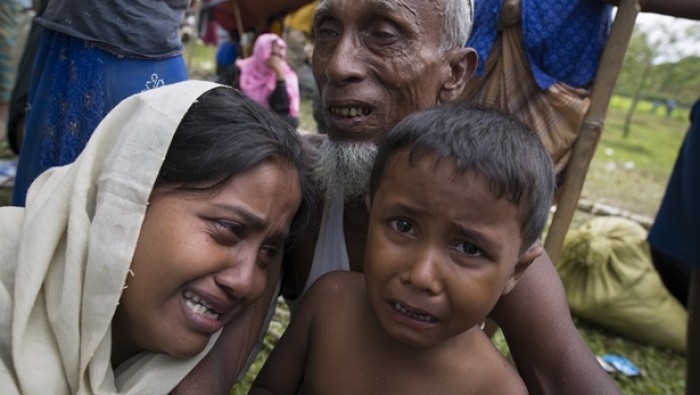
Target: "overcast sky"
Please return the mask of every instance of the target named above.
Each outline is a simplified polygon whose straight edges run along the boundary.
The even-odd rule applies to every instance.
[[[642,26],[653,35],[654,30],[653,27],[662,24],[666,25],[673,29],[684,30],[687,26],[694,25],[700,25],[700,21],[695,21],[687,19],[676,18],[650,13],[640,13],[637,18],[637,24]],[[679,50],[683,56],[695,55],[700,57],[700,42],[688,39],[682,42],[679,46]]]

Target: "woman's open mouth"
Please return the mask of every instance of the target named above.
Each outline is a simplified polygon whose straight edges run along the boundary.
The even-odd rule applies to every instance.
[[[185,303],[188,308],[194,313],[198,315],[202,316],[208,319],[219,320],[221,313],[215,311],[211,309],[211,307],[207,305],[207,303],[198,296],[187,290],[183,292],[183,296],[185,299]]]

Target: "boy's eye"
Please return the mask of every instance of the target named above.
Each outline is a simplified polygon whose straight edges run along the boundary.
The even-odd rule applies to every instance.
[[[410,222],[404,219],[397,219],[390,222],[391,227],[400,233],[415,233],[413,228],[413,224]]]
[[[476,257],[484,255],[480,248],[479,248],[473,244],[466,242],[460,242],[455,245],[455,247],[458,251],[463,254],[472,257]]]

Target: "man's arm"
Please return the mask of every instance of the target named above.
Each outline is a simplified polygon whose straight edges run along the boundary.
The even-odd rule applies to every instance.
[[[501,298],[490,316],[501,326],[516,365],[531,394],[566,394],[570,395],[583,394],[605,395],[619,393],[613,381],[601,367],[572,322],[565,292],[560,279],[549,257],[545,254],[533,262],[511,293]]]

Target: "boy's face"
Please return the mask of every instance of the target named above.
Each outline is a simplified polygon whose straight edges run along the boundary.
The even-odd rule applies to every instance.
[[[451,160],[442,160],[435,169],[432,155],[424,156],[411,167],[405,148],[393,155],[388,161],[371,204],[369,230],[365,260],[365,278],[369,298],[383,328],[395,339],[415,347],[428,347],[459,334],[481,323],[502,294],[510,291],[524,270],[542,251],[541,247],[532,247],[520,256],[521,239],[518,206],[503,198],[497,199],[483,178],[471,171],[458,175]]]
[[[240,314],[261,296],[270,278],[279,273],[286,236],[301,199],[297,171],[286,163],[269,162],[236,176],[216,194],[194,194],[181,191],[154,193],[151,197],[132,262],[131,269],[113,323],[115,346],[128,355],[144,349],[178,357],[190,357],[200,352],[214,333]]]

